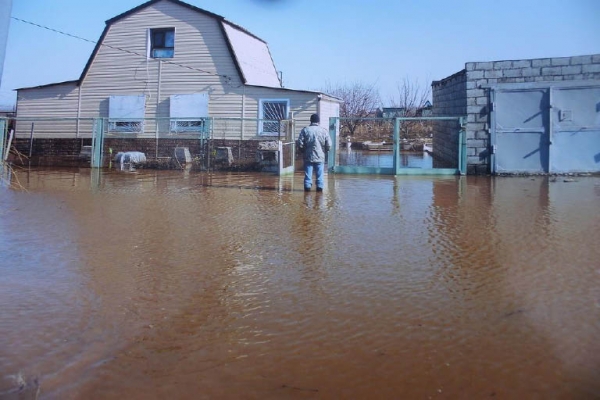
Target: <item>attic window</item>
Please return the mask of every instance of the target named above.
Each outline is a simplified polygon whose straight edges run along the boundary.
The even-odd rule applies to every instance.
[[[161,28],[159,29],[150,29],[150,58],[173,58],[174,54],[175,28]]]

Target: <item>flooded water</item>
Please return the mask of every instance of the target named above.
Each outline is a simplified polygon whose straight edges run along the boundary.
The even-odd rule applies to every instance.
[[[346,166],[363,166],[368,167],[393,168],[393,151],[377,151],[355,150],[348,151],[342,150],[339,153],[339,165]],[[433,158],[426,152],[416,152],[400,151],[400,164],[401,168],[421,168],[428,169],[433,168]]]
[[[600,178],[389,177],[329,175],[324,193],[303,193],[301,174],[286,179],[264,174],[212,174],[178,171],[102,172],[42,169],[17,171],[9,186],[0,187],[0,398],[94,399],[236,398],[255,399],[358,399],[517,398],[589,399],[600,398]]]

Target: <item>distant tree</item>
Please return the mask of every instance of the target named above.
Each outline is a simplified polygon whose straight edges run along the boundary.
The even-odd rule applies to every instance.
[[[346,134],[354,135],[357,129],[368,122],[363,119],[369,117],[374,117],[377,110],[381,103],[379,92],[375,84],[367,84],[360,82],[353,83],[332,85],[334,84],[327,84],[321,91],[336,97],[340,98],[344,101],[340,106],[340,116],[342,119],[340,129]]]
[[[420,84],[418,80],[411,80],[406,77],[402,81],[397,83],[397,90],[396,95],[391,97],[390,100],[392,107],[401,109],[403,110],[402,117],[420,117],[423,109],[429,99],[431,94],[431,90],[429,86]],[[429,135],[431,130],[431,124],[426,121],[403,121],[401,127],[401,137],[405,138],[412,137],[425,137]]]

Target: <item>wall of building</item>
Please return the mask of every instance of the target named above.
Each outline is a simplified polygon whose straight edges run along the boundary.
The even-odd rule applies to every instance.
[[[445,117],[449,116],[462,117],[466,116],[467,110],[466,71],[464,70],[439,81],[432,82],[432,96],[433,104],[432,115],[435,117]],[[460,125],[457,120],[449,121],[434,121],[433,144],[434,156],[436,160],[442,164],[457,165],[459,140]]]

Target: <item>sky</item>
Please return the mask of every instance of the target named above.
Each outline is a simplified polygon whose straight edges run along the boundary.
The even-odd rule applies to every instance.
[[[424,88],[464,68],[466,62],[571,56],[600,53],[600,0],[403,0],[186,0],[187,3],[219,15],[251,32],[267,42],[277,70],[282,71],[284,86],[292,89],[319,90],[329,86],[360,84],[375,85],[381,94],[383,106],[390,105],[398,93],[399,85],[405,78]],[[78,79],[95,46],[91,43],[16,20],[21,19],[95,42],[99,39],[107,20],[141,4],[142,0],[13,0],[4,67],[0,90],[0,106],[13,105],[16,98],[15,89]],[[317,74],[314,68],[305,68],[318,63]]]

